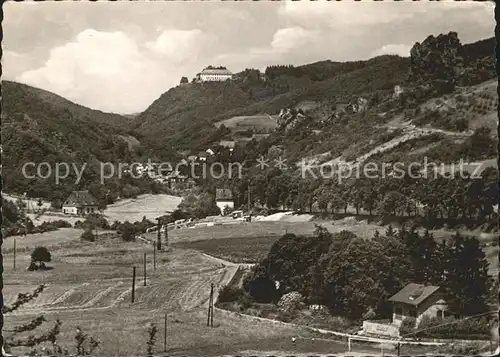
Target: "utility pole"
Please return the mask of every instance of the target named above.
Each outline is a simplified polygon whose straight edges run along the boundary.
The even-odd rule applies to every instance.
[[[153,269],[156,270],[156,246],[157,245],[153,244]]]
[[[168,250],[169,243],[168,232],[168,225],[166,222],[165,227],[165,233],[164,231],[165,239],[165,245]]]
[[[211,283],[211,288],[209,301],[208,312],[207,323],[207,327],[213,327],[213,299],[214,285],[215,284]]]
[[[167,350],[167,313],[165,313],[164,318],[164,352],[168,351]]]
[[[16,270],[16,240],[14,237],[14,245],[13,260],[13,270]]]
[[[132,286],[132,290],[131,301],[133,304],[135,300],[135,282],[136,272],[136,268],[134,265],[133,270]]]
[[[161,221],[159,217],[157,219],[158,223],[157,240],[157,250],[160,251],[161,249]]]
[[[214,313],[214,308],[213,291],[213,286],[214,288],[213,282],[211,286],[212,293],[212,297],[211,318],[211,325],[212,329],[214,327],[213,323]]]
[[[250,183],[248,186],[248,201],[247,199],[248,203],[247,201],[248,207],[248,212],[250,215]]]
[[[144,253],[143,258],[143,262],[144,278],[144,285],[145,287],[147,283],[146,282],[147,277],[146,270],[146,253]]]

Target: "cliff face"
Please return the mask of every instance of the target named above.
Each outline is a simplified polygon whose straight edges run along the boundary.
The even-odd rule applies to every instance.
[[[418,84],[445,85],[449,86],[460,85],[465,86],[474,85],[485,81],[495,77],[494,58],[494,39],[481,41],[480,45],[475,46],[469,45],[463,46],[460,41],[456,32],[450,32],[447,34],[441,34],[436,37],[432,35],[428,37],[421,43],[416,43],[412,48],[410,53],[411,57],[410,62],[409,81]],[[491,53],[487,50],[491,46]]]
[[[442,81],[454,83],[456,82],[464,64],[462,46],[456,32],[451,32],[447,34],[441,34],[436,37],[432,35],[428,37],[421,43],[415,43],[410,52],[411,57],[410,64],[409,80],[416,83],[421,84],[437,81]]]

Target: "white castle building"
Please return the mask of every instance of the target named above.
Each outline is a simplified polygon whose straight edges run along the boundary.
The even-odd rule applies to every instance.
[[[231,80],[233,75],[226,67],[218,67],[208,66],[201,72],[196,75],[196,81],[201,82],[218,81],[222,81]]]

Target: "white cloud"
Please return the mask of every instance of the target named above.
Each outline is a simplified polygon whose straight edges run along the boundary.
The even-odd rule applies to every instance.
[[[21,73],[25,71],[30,67],[29,58],[14,51],[4,50],[2,56],[2,63],[3,75],[5,79],[9,80],[13,79]]]
[[[388,44],[390,45],[385,45],[372,53],[369,57],[374,57],[382,55],[398,55],[402,57],[409,57],[412,46],[407,45],[403,44]]]
[[[182,63],[186,61],[191,61],[197,59],[204,50],[213,46],[217,39],[212,35],[203,33],[200,29],[188,30],[164,30],[156,40],[151,42],[146,42],[146,47],[163,55],[172,62],[177,63]]]
[[[55,48],[50,51],[49,59],[39,68],[27,71],[18,76],[16,80],[57,93],[84,105],[108,111],[133,112],[144,109],[153,100],[170,86],[178,75],[175,70],[171,71],[167,68],[163,68],[153,61],[142,54],[136,44],[123,32],[105,32],[88,29],[79,33],[74,41]],[[172,74],[167,78],[166,73]]]
[[[290,50],[299,49],[303,46],[310,45],[314,41],[316,37],[314,31],[308,31],[300,27],[292,27],[288,28],[279,29],[274,35],[271,43],[271,47],[279,51],[285,52]]]

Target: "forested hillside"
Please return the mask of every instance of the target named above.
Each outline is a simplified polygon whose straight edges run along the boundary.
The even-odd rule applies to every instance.
[[[130,151],[127,143],[121,136],[127,134],[127,118],[90,109],[73,103],[52,93],[15,82],[3,81],[2,90],[3,94],[2,101],[2,174],[4,182],[3,190],[13,193],[26,194],[33,197],[43,197],[55,202],[63,200],[70,191],[79,188],[93,188],[94,194],[103,200],[109,189],[111,196],[123,195],[124,184],[115,179],[113,185],[99,186],[100,163],[109,162],[131,162],[134,157],[140,153],[140,148],[134,152]],[[58,184],[55,179],[54,172],[56,163],[67,163],[70,167],[74,164],[80,170],[83,164],[87,165],[80,182],[76,183],[77,176],[73,168],[69,172],[69,176]],[[44,176],[49,174],[48,167],[53,171],[49,178],[26,178],[22,171],[23,165],[31,162],[36,164],[45,163],[41,171]],[[36,168],[30,165],[26,170],[29,175],[36,173]],[[136,181],[132,186],[139,185]]]

